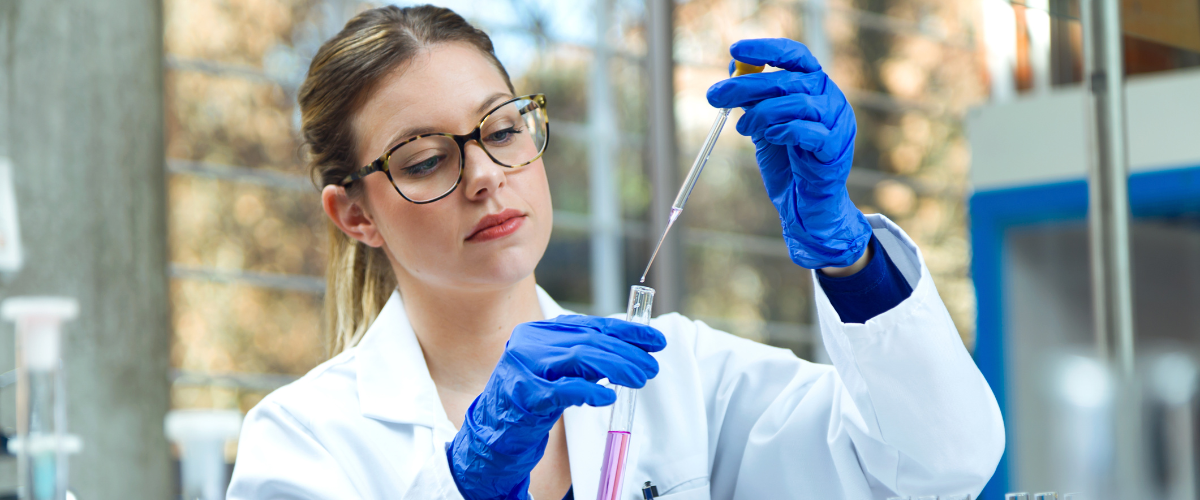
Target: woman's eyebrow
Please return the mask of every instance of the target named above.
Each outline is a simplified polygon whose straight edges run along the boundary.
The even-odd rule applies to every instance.
[[[511,99],[512,95],[506,92],[497,92],[481,103],[481,105],[476,109],[477,114],[482,114],[488,112],[496,102],[502,99]]]
[[[426,126],[421,126],[401,130],[401,131],[395,134],[388,140],[387,145],[384,149],[387,150],[392,148],[400,141],[419,135],[438,132],[434,128]]]
[[[387,145],[384,149],[387,150],[395,146],[399,141],[419,135],[438,132],[435,128],[425,126],[404,129],[395,134],[388,140]],[[485,99],[477,109],[475,113],[481,115],[489,111],[494,104],[501,99],[512,98],[511,94],[504,92],[497,92]]]

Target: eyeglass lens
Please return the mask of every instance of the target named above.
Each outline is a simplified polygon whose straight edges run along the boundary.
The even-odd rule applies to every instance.
[[[406,144],[393,151],[388,161],[392,179],[399,191],[412,201],[428,201],[444,195],[456,186],[462,162],[461,151],[455,140],[447,136],[436,135],[421,138]],[[534,101],[520,98],[497,109],[487,117],[480,127],[480,144],[496,163],[509,167],[518,167],[531,161],[543,151],[547,141],[547,119],[545,110]]]

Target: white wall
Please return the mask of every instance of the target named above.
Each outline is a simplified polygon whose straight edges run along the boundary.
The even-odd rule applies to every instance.
[[[1071,87],[1037,95],[1027,95],[1015,100],[972,110],[967,119],[968,134],[972,148],[972,184],[976,191],[1086,178],[1087,158],[1086,96],[1081,87]],[[1200,69],[1130,77],[1126,85],[1128,132],[1131,171],[1136,172],[1195,166],[1200,165]]]

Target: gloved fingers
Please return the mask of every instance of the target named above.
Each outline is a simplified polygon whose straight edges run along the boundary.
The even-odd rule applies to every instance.
[[[796,120],[767,127],[763,132],[763,138],[773,144],[799,147],[810,152],[819,151],[826,147],[831,138],[832,133],[829,128],[818,122]]]
[[[820,95],[824,93],[830,82],[826,74],[822,72],[808,73],[797,73],[777,71],[738,76],[717,82],[708,89],[706,96],[710,105],[720,108],[744,107],[753,105],[763,100],[794,94]]]
[[[830,103],[830,99],[826,96],[813,96],[801,94],[796,94],[763,101],[749,109],[745,113],[737,122],[736,129],[742,135],[751,136],[763,133],[768,127],[796,120],[815,122],[831,125],[840,109],[836,109],[836,103]]]
[[[829,142],[825,147],[813,152],[813,156],[820,162],[825,164],[846,163],[847,170],[853,154],[853,148],[857,131],[856,119],[851,109],[847,105],[846,112],[837,117],[837,121],[831,129],[831,136],[838,139]]]
[[[788,147],[770,143],[762,139],[761,135],[754,135],[754,141],[757,149],[756,156],[759,160],[758,165],[768,195],[776,206],[787,195],[793,179],[793,175],[788,159]]]
[[[611,337],[618,339],[635,346],[647,352],[655,352],[660,351],[666,347],[666,340],[662,333],[652,327],[618,319],[593,316],[571,315],[558,316],[552,321],[587,327]]]
[[[614,345],[602,346],[582,344],[563,349],[556,349],[549,355],[528,363],[527,367],[532,373],[551,381],[571,377],[580,378],[593,382],[606,378],[620,385],[631,387],[642,387],[648,379],[657,375],[659,367],[656,360],[648,354],[635,347],[624,342],[597,334],[596,337],[602,337]],[[607,349],[613,348],[616,352]]]
[[[804,44],[785,38],[772,38],[768,39],[749,39],[736,42],[729,48],[732,57],[742,62],[759,66],[768,65],[789,71],[809,73],[821,70],[821,65]]]
[[[573,406],[589,405],[597,407],[610,405],[617,399],[614,391],[601,385],[578,378],[564,378],[554,381],[546,382],[551,388],[542,400],[536,401],[527,401],[532,406],[539,407],[540,410],[552,409],[560,410]]]
[[[590,336],[587,340],[588,345],[614,356],[624,364],[628,364],[642,372],[646,378],[652,378],[658,374],[659,364],[655,358],[642,348],[618,338],[601,333],[597,333]]]

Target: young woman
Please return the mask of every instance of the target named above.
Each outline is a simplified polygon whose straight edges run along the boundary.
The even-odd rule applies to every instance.
[[[782,71],[731,78],[709,89],[711,105],[746,109],[736,128],[758,145],[756,157],[794,262],[814,272],[821,331],[834,366],[811,364],[783,350],[747,341],[672,313],[658,318],[648,327],[613,319],[570,315],[536,285],[533,272],[549,241],[552,212],[547,176],[556,174],[540,158],[549,138],[545,98],[516,93],[487,36],[447,9],[424,7],[375,9],[357,16],[316,54],[300,94],[304,136],[333,229],[327,309],[340,353],[294,383],[271,394],[247,415],[229,495],[230,499],[533,498],[595,497],[613,390],[597,381],[641,388],[623,498],[640,498],[640,484],[651,481],[664,499],[863,499],[915,494],[977,494],[993,472],[1004,446],[1003,426],[994,397],[963,347],[914,243],[882,215],[864,216],[850,202],[845,188],[856,128],[852,108],[804,46],[789,40],[747,40],[730,47],[734,59]]]

